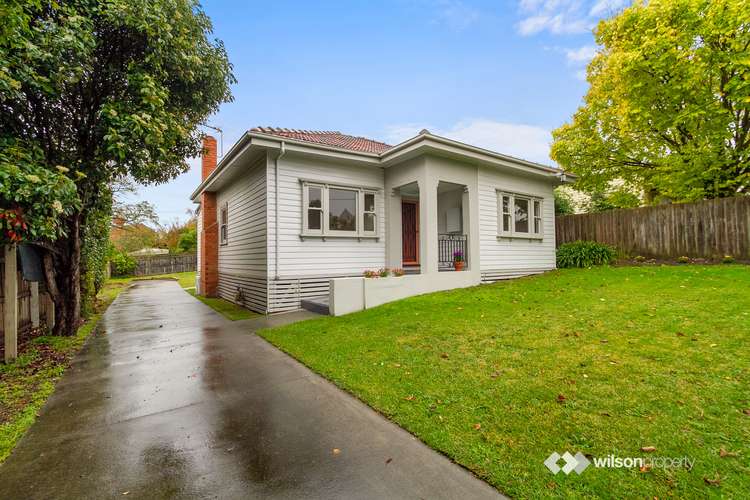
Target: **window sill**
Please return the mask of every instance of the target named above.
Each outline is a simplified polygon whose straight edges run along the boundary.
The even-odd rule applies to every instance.
[[[345,234],[313,234],[301,233],[299,236],[301,240],[310,239],[318,239],[324,241],[328,239],[348,239],[361,241],[364,240],[374,240],[376,241],[380,239],[380,235],[363,235],[353,234],[349,235]]]
[[[496,239],[512,239],[531,240],[535,240],[542,241],[544,237],[541,235],[531,235],[509,234],[499,234]]]

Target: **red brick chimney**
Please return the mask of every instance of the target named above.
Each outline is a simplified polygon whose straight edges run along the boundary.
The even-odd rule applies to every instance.
[[[204,191],[201,196],[201,218],[202,228],[199,251],[201,255],[200,264],[200,286],[201,294],[208,297],[213,297],[217,296],[218,278],[218,230],[216,193]],[[206,179],[215,169],[217,164],[217,146],[216,139],[209,135],[203,137],[202,180]]]
[[[203,138],[202,170],[202,181],[206,179],[215,169],[217,165],[217,143],[215,137],[206,134]]]

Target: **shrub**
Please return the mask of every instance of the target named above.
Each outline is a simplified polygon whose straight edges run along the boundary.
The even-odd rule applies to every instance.
[[[731,255],[725,255],[722,259],[722,261],[721,262],[725,264],[731,264],[735,262],[735,260],[733,256]]]
[[[616,250],[612,246],[591,241],[577,241],[561,245],[557,251],[557,268],[581,268],[607,264],[613,262],[616,256]]]
[[[389,271],[387,268],[383,268],[378,271],[378,275],[381,277],[386,277],[389,275]]]
[[[127,254],[119,251],[114,251],[110,258],[111,268],[113,276],[127,276],[132,274],[135,270],[136,266],[136,262],[134,258]]]
[[[392,274],[396,277],[400,277],[405,275],[405,271],[401,268],[395,268],[391,270]]]
[[[639,263],[642,263],[646,261],[646,257],[642,256],[643,255],[639,255],[635,257],[634,260]]]
[[[677,262],[683,264],[689,263],[690,261],[689,257],[687,256],[681,256],[677,258]]]

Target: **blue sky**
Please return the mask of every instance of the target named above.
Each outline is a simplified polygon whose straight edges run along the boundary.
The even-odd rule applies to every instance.
[[[238,81],[233,88],[234,102],[225,105],[208,123],[223,129],[225,152],[247,129],[257,125],[337,131],[398,143],[424,128],[466,142],[547,164],[551,130],[566,122],[579,105],[587,87],[583,74],[595,48],[592,30],[598,20],[620,10],[626,0],[545,0],[495,1],[461,0],[302,1],[270,1],[204,1],[204,9],[214,22],[214,35],[224,41]],[[200,181],[199,160],[191,159],[191,171],[164,185],[140,188],[137,198],[155,203],[162,223],[186,218],[186,209],[193,207],[187,197]]]

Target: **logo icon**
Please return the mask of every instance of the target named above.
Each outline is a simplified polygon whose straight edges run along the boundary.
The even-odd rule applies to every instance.
[[[568,452],[566,450],[562,456],[558,453],[554,452],[544,461],[544,465],[555,475],[561,471],[567,475],[573,471],[580,475],[591,463],[581,452],[577,452],[575,456],[572,455]],[[562,459],[565,463],[561,466],[557,463]]]

